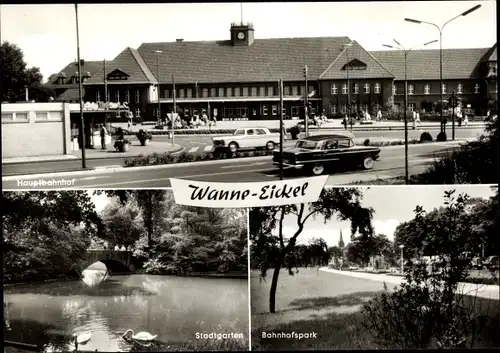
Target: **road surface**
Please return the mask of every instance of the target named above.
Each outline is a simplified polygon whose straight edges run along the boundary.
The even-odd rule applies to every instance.
[[[279,180],[279,174],[277,168],[272,163],[272,157],[265,157],[241,158],[236,159],[174,164],[170,165],[110,169],[104,168],[90,171],[67,173],[37,175],[21,177],[4,177],[2,181],[4,190],[11,189],[30,188],[24,184],[20,184],[18,180],[28,181],[33,180],[70,180],[74,179],[73,188],[143,188],[170,187],[169,178],[181,178],[202,181],[225,182],[250,182]],[[335,173],[329,176],[327,185],[343,185],[358,181],[372,181],[378,178],[396,177],[404,175],[404,146],[383,147],[379,159],[371,171],[353,170]],[[424,171],[427,164],[433,160],[435,156],[442,155],[459,144],[446,143],[446,145],[440,144],[418,144],[409,146],[409,170],[410,174],[420,173]],[[53,186],[37,186],[37,188],[58,188]],[[287,178],[296,177],[287,175]]]
[[[3,176],[32,174],[35,173],[69,171],[81,169],[82,164],[80,159],[32,162],[16,163],[7,163],[2,165],[2,172]],[[183,135],[175,137],[175,144],[182,146],[183,148],[182,152],[197,154],[212,153],[212,144],[211,137],[207,135]],[[359,142],[367,138],[373,141],[390,140],[404,140],[404,131],[387,131],[363,131],[355,132],[355,139]],[[116,166],[123,166],[123,161],[127,158],[121,157],[112,157],[110,158],[87,159],[87,167],[90,168]],[[456,139],[474,138],[480,135],[484,131],[482,127],[475,129],[467,129],[457,130]],[[422,131],[409,130],[409,139],[419,139]],[[153,136],[154,140],[164,142],[170,141],[167,136]],[[294,145],[296,141],[292,140],[287,140],[284,147],[289,147]],[[429,130],[434,139],[439,130]],[[313,131],[311,135],[317,134],[320,132]],[[164,152],[160,150],[157,152]]]
[[[184,151],[191,153],[197,153],[210,152],[212,149],[212,141],[210,135],[180,135],[174,137],[175,143],[184,147]],[[397,139],[404,140],[404,130],[384,130],[382,131],[355,131],[353,136],[357,139],[370,139],[377,141],[384,139],[393,140]],[[460,130],[457,128],[455,136],[455,139],[474,138],[484,133],[484,127],[480,127],[478,128],[469,128]],[[439,126],[435,129],[409,130],[408,136],[409,140],[414,139],[419,139],[423,131],[428,131],[434,140],[439,132]],[[310,134],[313,135],[318,134],[341,133],[344,131],[338,130],[325,130],[322,132],[315,130],[311,130]],[[168,139],[168,137],[162,135],[152,137],[156,140]],[[285,146],[292,145],[296,142],[292,140],[288,140]],[[448,133],[448,139],[451,139],[451,130]]]

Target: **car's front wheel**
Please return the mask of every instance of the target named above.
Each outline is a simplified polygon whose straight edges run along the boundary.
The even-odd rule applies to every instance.
[[[268,151],[271,151],[275,149],[275,143],[271,141],[269,141],[268,143],[267,141],[266,147]]]
[[[321,164],[316,164],[312,169],[312,173],[317,176],[323,174],[324,170],[324,166]]]
[[[363,168],[369,170],[367,169],[372,169],[374,165],[374,159],[371,157],[366,157],[363,161]]]
[[[235,142],[231,142],[228,147],[230,152],[232,153],[236,153],[238,149],[238,144]]]

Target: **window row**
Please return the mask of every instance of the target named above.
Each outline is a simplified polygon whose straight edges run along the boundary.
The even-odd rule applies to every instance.
[[[407,94],[411,95],[415,94],[415,85],[413,84],[408,84],[407,89]],[[463,88],[464,88],[463,84],[458,83],[460,84],[457,84],[455,93],[458,94],[463,94]],[[431,94],[431,85],[429,84],[425,84],[423,93],[426,94]],[[479,94],[481,85],[477,82],[474,86],[474,94]],[[442,94],[452,93],[448,91],[448,85],[446,84],[442,84]],[[398,93],[396,85],[393,85],[393,95],[398,94]],[[404,94],[404,87],[403,85],[403,91],[399,94]]]
[[[363,91],[365,95],[370,93],[371,86],[369,83],[365,83],[363,87]],[[359,84],[353,82],[352,87],[352,93],[355,94],[359,94]],[[374,87],[374,93],[376,94],[380,94],[381,92],[381,84],[379,83],[375,83]],[[334,95],[338,94],[338,89],[337,84],[332,84],[331,87],[331,94]],[[348,91],[347,84],[342,84],[341,86],[341,90],[342,94],[348,94]]]
[[[175,90],[175,97],[180,99],[187,98],[191,98],[201,96],[202,98],[215,97],[260,97],[279,96],[279,88],[274,86],[263,86],[259,87],[237,87],[201,88],[197,96],[196,91],[191,88],[181,88]],[[296,96],[308,94],[314,91],[314,86],[309,86],[306,93],[306,86],[284,86],[283,96]],[[166,89],[163,92],[162,98],[173,98],[173,94],[172,90]]]
[[[364,111],[363,112],[375,113],[382,108],[380,104],[376,104],[373,106],[373,110],[374,111],[370,112],[369,105],[367,104],[363,104],[359,105],[357,104],[353,104],[351,108],[351,112],[357,112],[360,110]],[[337,113],[346,114],[348,110],[348,108],[346,104],[344,104],[340,105],[340,110],[339,108],[336,104],[332,104],[330,108],[331,109],[330,113],[333,114],[339,114]]]
[[[126,89],[123,96],[122,97],[119,90],[118,90],[114,92],[114,98],[112,101],[111,96],[109,90],[105,93],[107,93],[107,97],[105,99],[106,102],[124,102],[131,103],[131,99],[130,90]],[[140,103],[140,93],[139,89],[136,89],[134,93],[135,93],[135,103]],[[96,91],[96,102],[100,102],[101,100],[101,93],[98,89],[98,91]]]

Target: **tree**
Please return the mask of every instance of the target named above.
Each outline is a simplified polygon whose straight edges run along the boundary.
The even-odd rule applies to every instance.
[[[468,244],[469,249],[468,251],[474,254],[481,254],[484,246],[485,254],[498,254],[498,188],[496,195],[488,200],[482,199],[470,199],[468,198],[464,200],[464,210],[459,217],[459,225],[466,224],[473,224],[469,232],[460,234],[462,241]],[[413,219],[407,222],[402,223],[396,228],[394,245],[396,252],[401,244],[405,246],[404,251],[408,258],[426,256],[432,256],[442,251],[443,240],[438,238],[432,237],[428,234],[419,230],[418,221],[424,221],[430,224],[434,224],[444,217],[447,211],[446,206],[432,210],[423,216],[423,220]]]
[[[164,190],[107,190],[101,191],[99,190],[94,193],[99,194],[103,193],[109,197],[117,197],[123,206],[131,198],[135,199],[141,210],[141,215],[146,229],[147,239],[147,249],[151,248],[153,244],[152,242],[155,234],[155,228],[157,231],[160,220],[160,215],[162,211],[162,203],[166,197],[174,197],[169,193]]]
[[[308,219],[321,215],[326,222],[334,216],[341,220],[350,220],[352,236],[358,232],[365,238],[373,236],[372,217],[374,211],[370,208],[366,208],[361,205],[362,195],[360,189],[347,188],[323,189],[317,202],[305,204],[263,208],[253,208],[250,212],[250,237],[257,245],[254,249],[258,256],[267,251],[270,245],[277,241],[277,257],[275,263],[270,292],[269,308],[271,313],[275,313],[276,292],[280,270],[283,265],[286,256],[293,251],[297,242],[297,238],[302,234]],[[285,217],[294,217],[298,228],[289,239],[285,239],[283,232],[283,224]],[[264,259],[265,262],[261,263],[261,275],[265,276],[266,271],[270,267],[270,263]],[[278,232],[277,236],[271,235],[275,228]]]
[[[4,279],[11,282],[23,280],[40,279],[67,273],[78,267],[78,263],[83,257],[90,243],[91,235],[102,233],[102,223],[96,212],[89,196],[85,191],[54,191],[48,192],[35,191],[31,192],[4,192],[0,207],[4,212],[3,227]]]
[[[32,86],[41,84],[42,80],[42,75],[38,67],[26,68],[27,64],[24,60],[22,51],[17,45],[4,41],[0,47],[0,75],[2,78],[3,88],[1,95],[1,101],[15,102],[25,100],[25,89]]]
[[[107,204],[102,213],[102,217],[105,228],[104,234],[100,237],[111,243],[112,246],[117,245],[131,246],[140,238],[144,231],[144,229],[140,215],[140,210],[135,200],[129,199],[124,205],[119,202],[114,200]]]

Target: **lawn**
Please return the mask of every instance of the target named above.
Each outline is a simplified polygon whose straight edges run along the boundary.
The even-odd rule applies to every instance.
[[[384,288],[382,283],[319,271],[315,268],[311,269],[300,268],[294,276],[290,276],[285,270],[281,270],[278,286],[276,303],[277,311],[274,315],[269,313],[269,292],[271,281],[272,271],[268,272],[266,282],[259,283],[258,272],[252,272],[251,277],[252,339],[252,350],[291,350],[360,349],[369,349],[374,347],[366,333],[360,338],[355,331],[356,323],[360,318],[360,307]],[[317,338],[297,340],[293,339],[270,339],[262,338],[262,332],[306,333],[313,332],[317,333]]]
[[[322,350],[395,348],[377,346],[373,341],[370,334],[359,324],[362,320],[361,309],[364,303],[381,293],[383,289],[383,283],[325,272],[309,269],[300,268],[298,273],[291,276],[283,269],[280,274],[276,298],[276,306],[277,312],[273,314],[269,313],[269,292],[271,281],[272,271],[268,271],[268,276],[265,282],[260,283],[258,273],[254,270],[251,275],[252,344],[252,350]],[[492,314],[495,319],[490,323],[478,345],[482,347],[496,347],[500,346],[498,335],[493,332],[494,327],[498,328],[499,306],[497,301],[477,300],[473,303],[478,307],[483,307],[497,308]],[[316,333],[318,338],[308,338],[300,340],[292,338],[263,338],[262,333]]]

